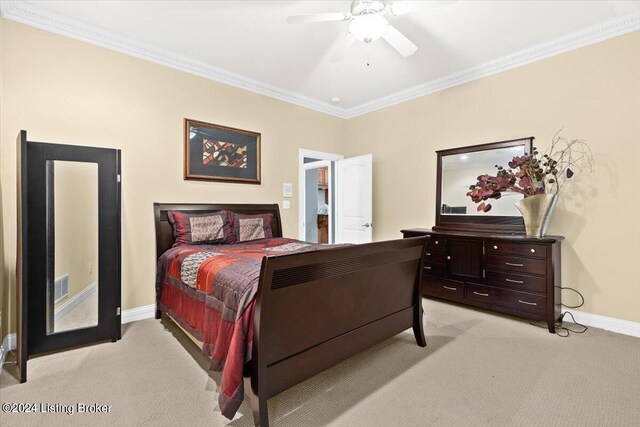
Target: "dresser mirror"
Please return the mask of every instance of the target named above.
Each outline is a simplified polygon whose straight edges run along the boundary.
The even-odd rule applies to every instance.
[[[492,209],[488,212],[477,212],[477,206],[467,194],[469,187],[477,182],[477,176],[484,174],[495,175],[497,171],[495,165],[508,166],[508,162],[512,160],[514,156],[522,156],[532,151],[533,137],[518,139],[437,151],[437,183],[436,206],[436,225],[434,229],[449,230],[499,232],[524,233],[524,227],[522,216],[514,204],[524,196],[516,193],[504,193],[502,198],[492,201]]]

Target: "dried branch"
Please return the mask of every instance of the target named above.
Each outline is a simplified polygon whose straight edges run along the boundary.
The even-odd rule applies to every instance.
[[[592,151],[585,140],[580,139],[568,140],[560,135],[562,128],[553,136],[551,147],[544,157],[548,162],[544,164],[550,169],[544,171],[553,178],[548,178],[546,183],[555,189],[556,195],[568,180],[576,173],[587,172],[592,172],[594,163]],[[551,164],[548,160],[552,160]]]

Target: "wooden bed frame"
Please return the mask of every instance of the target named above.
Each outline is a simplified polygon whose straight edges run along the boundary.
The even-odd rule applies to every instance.
[[[426,346],[422,322],[423,312],[420,293],[424,253],[427,237],[418,237],[381,242],[340,247],[304,253],[263,257],[255,306],[252,358],[245,370],[245,393],[250,397],[255,426],[268,426],[267,400],[285,390],[392,336],[412,327],[418,346]],[[224,210],[245,214],[273,213],[272,225],[273,237],[283,237],[278,204],[164,204],[154,203],[157,258],[174,244],[172,228],[166,213],[172,210],[201,213]],[[156,318],[161,318],[161,312],[156,310]]]

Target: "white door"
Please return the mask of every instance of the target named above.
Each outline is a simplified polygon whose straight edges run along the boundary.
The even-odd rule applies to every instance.
[[[365,243],[372,242],[372,154],[360,156],[336,161],[336,208],[335,243]]]

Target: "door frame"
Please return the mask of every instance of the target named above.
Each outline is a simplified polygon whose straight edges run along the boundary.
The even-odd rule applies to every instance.
[[[298,235],[299,240],[305,241],[306,237],[305,216],[305,202],[306,198],[305,189],[305,172],[306,170],[304,160],[306,158],[310,158],[322,161],[336,161],[344,159],[344,156],[339,154],[323,152],[306,149],[299,149],[298,178],[299,183],[298,214]],[[335,191],[336,184],[331,176],[329,176],[330,190]],[[333,226],[333,222],[331,219],[331,215],[329,215],[330,226],[330,242],[331,240],[331,227]],[[330,203],[330,214],[335,210],[335,206]]]

